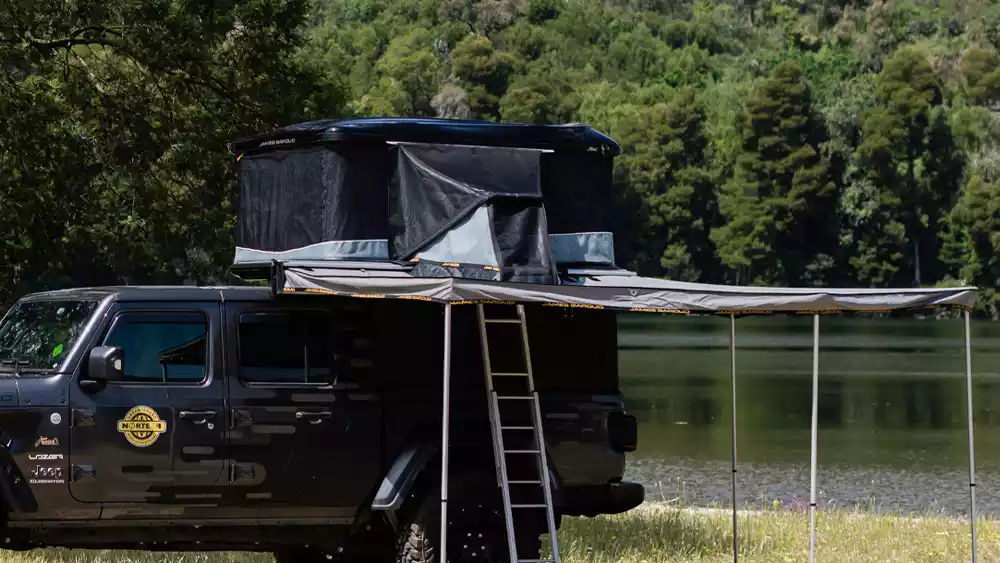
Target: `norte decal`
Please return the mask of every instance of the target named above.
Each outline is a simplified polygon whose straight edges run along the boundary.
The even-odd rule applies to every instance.
[[[37,439],[35,443],[35,447],[39,447],[46,446],[46,447],[53,446],[58,447],[60,444],[58,438],[51,438],[43,436]]]
[[[117,430],[123,434],[128,442],[136,447],[148,447],[157,441],[160,435],[167,431],[167,423],[160,418],[154,409],[144,406],[135,406],[127,412],[123,420],[118,421]]]

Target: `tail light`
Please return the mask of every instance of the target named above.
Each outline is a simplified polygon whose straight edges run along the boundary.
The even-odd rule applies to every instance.
[[[637,421],[634,416],[622,413],[610,413],[607,421],[609,440],[613,448],[621,452],[632,452],[636,450],[637,444]]]

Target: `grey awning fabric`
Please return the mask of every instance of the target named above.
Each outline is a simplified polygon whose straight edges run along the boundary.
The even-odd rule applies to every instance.
[[[372,271],[365,277],[351,276],[341,269],[285,267],[281,293],[307,293],[330,294],[361,298],[397,298],[457,304],[488,302],[541,303],[546,305],[631,311],[694,314],[754,314],[868,312],[937,307],[971,308],[977,299],[977,289],[969,287],[934,289],[864,289],[739,287],[678,282],[637,276],[597,275],[564,278],[559,285],[493,282],[459,278],[419,278],[405,275],[381,276]]]

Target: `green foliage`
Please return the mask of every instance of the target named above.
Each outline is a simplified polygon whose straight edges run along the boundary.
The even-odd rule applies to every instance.
[[[432,113],[431,99],[437,90],[439,81],[440,63],[433,50],[433,40],[430,32],[422,28],[417,28],[404,35],[394,38],[376,66],[378,81],[360,101],[361,111],[371,114],[406,115],[428,115]]]
[[[527,18],[530,23],[538,25],[557,18],[563,3],[559,0],[529,0],[527,8]]]
[[[960,266],[959,275],[965,282],[975,284],[983,290],[980,301],[981,308],[994,319],[1000,318],[1000,180],[985,180],[978,175],[970,177],[965,187],[963,196],[952,212],[951,221],[956,235],[960,237],[959,242],[965,249],[965,253],[957,256],[955,262]]]
[[[572,88],[564,73],[554,69],[546,73],[540,68],[515,81],[500,101],[500,112],[504,121],[540,124],[553,124],[571,121],[575,112]]]
[[[711,173],[706,168],[706,150],[708,143],[704,124],[706,119],[704,105],[693,89],[684,89],[668,103],[660,103],[636,114],[622,140],[626,152],[622,159],[622,167],[628,171],[628,180],[644,202],[645,224],[641,231],[640,252],[636,266],[645,273],[690,281],[701,279],[703,273],[718,268],[710,232],[717,222],[717,204]]]
[[[625,149],[614,170],[620,263],[646,274],[685,280],[793,285],[835,284],[886,287],[972,282],[988,290],[981,308],[997,317],[997,194],[1000,168],[1000,6],[986,0],[870,0],[697,0],[254,0],[210,4],[177,0],[75,1],[0,2],[0,264],[0,303],[28,290],[82,283],[220,281],[231,256],[235,198],[234,167],[226,146],[236,137],[303,119],[342,115],[419,115],[542,123],[587,122],[618,139]]]
[[[489,38],[479,35],[469,35],[458,44],[452,53],[452,72],[460,85],[469,93],[471,108],[477,119],[499,119],[499,98],[506,92],[513,65],[513,56],[505,52],[497,52]]]
[[[233,139],[318,113],[337,112],[344,101],[344,88],[297,55],[308,6],[301,0],[265,0],[210,4],[168,1],[84,0],[70,4],[57,0],[0,3],[0,252],[0,304],[29,290],[70,285],[112,283],[205,281],[222,280],[233,243],[235,184],[233,158],[227,147]]]
[[[789,60],[777,66],[770,77],[760,82],[748,101],[746,110],[740,120],[743,153],[738,157],[735,174],[720,192],[720,208],[727,222],[712,233],[722,262],[738,274],[736,278],[743,281],[765,281],[792,285],[804,280],[823,282],[823,271],[830,266],[830,256],[836,254],[830,215],[834,200],[834,186],[830,179],[828,163],[819,148],[826,139],[825,128],[813,111],[810,91],[798,66]]]
[[[1000,105],[1000,56],[995,49],[986,49],[979,47],[972,47],[964,53],[961,62],[961,70],[965,80],[965,91],[970,102],[977,105],[990,106]]]
[[[944,273],[937,256],[940,246],[941,221],[956,199],[963,166],[961,155],[957,154],[953,134],[941,107],[942,95],[935,75],[925,56],[915,49],[903,49],[887,60],[877,82],[877,93],[881,103],[863,114],[863,142],[859,148],[859,157],[867,178],[875,189],[875,211],[856,237],[858,251],[852,259],[861,281],[879,284],[921,283],[926,277],[941,279]]]

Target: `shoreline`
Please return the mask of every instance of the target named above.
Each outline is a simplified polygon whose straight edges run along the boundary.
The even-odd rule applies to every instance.
[[[969,518],[952,514],[925,512],[882,512],[856,507],[819,508],[816,514],[836,514],[847,517],[860,518],[883,518],[902,519],[916,522],[932,520],[938,520],[969,524]],[[687,514],[711,517],[731,517],[733,510],[728,507],[696,506],[683,506],[661,501],[647,501],[625,514],[646,513],[653,515],[676,511]],[[745,517],[759,517],[775,514],[808,516],[808,508],[790,508],[784,505],[779,508],[740,508],[736,510],[738,518]],[[980,514],[976,521],[996,522],[1000,525],[1000,519],[991,514]]]

